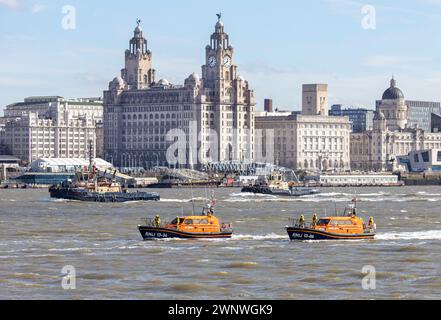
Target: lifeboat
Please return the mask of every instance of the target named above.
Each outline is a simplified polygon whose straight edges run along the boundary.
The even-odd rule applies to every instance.
[[[138,226],[139,231],[144,240],[175,238],[194,239],[213,239],[220,238],[227,239],[232,237],[233,230],[231,222],[227,224],[225,223],[221,224],[220,220],[215,216],[212,208],[208,207],[203,209],[201,215],[193,215],[176,217],[171,223],[162,224],[158,216],[155,218],[146,218],[144,224]]]
[[[376,227],[372,216],[367,225],[362,218],[357,215],[356,200],[353,200],[354,204],[347,207],[343,215],[327,216],[321,218],[317,218],[313,223],[307,226],[304,221],[303,216],[292,225],[286,227],[287,232],[291,240],[367,240],[374,239],[375,235]]]

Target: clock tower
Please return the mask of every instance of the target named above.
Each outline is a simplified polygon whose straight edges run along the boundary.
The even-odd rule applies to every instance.
[[[217,82],[223,80],[230,81],[236,78],[236,66],[233,65],[233,58],[234,50],[229,41],[229,36],[224,31],[224,23],[219,19],[215,27],[215,33],[211,34],[210,43],[206,48],[206,63],[203,67],[202,73],[205,81],[204,83],[206,88],[215,89]]]
[[[221,14],[218,14],[218,20],[215,26],[215,31],[210,38],[210,44],[206,46],[206,59],[205,64],[202,68],[202,86],[207,98],[205,103],[210,103],[210,106],[201,106],[208,111],[212,111],[208,115],[212,120],[209,128],[216,130],[219,139],[218,148],[219,161],[237,160],[242,161],[254,159],[254,151],[253,147],[254,143],[254,95],[253,91],[249,89],[248,82],[242,77],[237,74],[237,67],[234,63],[234,50],[230,43],[229,37],[224,30],[224,24],[221,20]]]

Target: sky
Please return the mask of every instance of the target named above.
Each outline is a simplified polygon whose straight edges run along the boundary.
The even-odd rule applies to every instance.
[[[207,45],[217,20],[216,13],[222,12],[222,19],[235,51],[234,61],[238,66],[238,73],[246,79],[255,93],[257,109],[262,110],[264,98],[272,98],[276,107],[286,110],[300,110],[303,83],[328,83],[330,104],[374,108],[393,75],[408,100],[441,101],[441,0],[372,0],[368,1],[336,0],[224,0],[220,1],[198,0],[133,0],[119,1],[53,0],[0,0],[0,110],[9,104],[20,101],[29,96],[58,95],[68,98],[101,96],[111,80],[119,74],[124,65],[124,52],[127,48],[138,18],[142,20],[142,27],[153,57],[158,79],[165,78],[175,84],[183,84],[185,77],[194,72],[200,74]]]

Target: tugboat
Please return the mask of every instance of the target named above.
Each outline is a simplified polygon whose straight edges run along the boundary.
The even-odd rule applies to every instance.
[[[357,201],[355,198],[352,204],[346,207],[343,216],[329,216],[318,219],[316,214],[314,214],[313,221],[310,226],[306,226],[303,215],[302,215],[298,221],[293,223],[291,227],[287,226],[286,229],[291,240],[365,240],[374,239],[376,228],[373,217],[369,218],[369,222],[366,226],[362,218],[358,217],[357,212]]]
[[[152,219],[153,218],[146,218],[144,225],[138,225],[139,231],[144,240],[148,240],[174,238],[195,239],[228,239],[232,237],[233,229],[231,223],[221,223],[218,218],[214,215],[213,205],[209,204],[202,211],[201,215],[178,216],[172,221],[170,223],[162,224],[159,215]]]
[[[269,181],[258,182],[257,184],[249,186],[243,187],[241,191],[245,193],[265,194],[283,196],[287,196],[298,197],[308,195],[318,194],[320,192],[318,190],[306,187],[299,186],[299,182],[288,182],[284,181],[283,176],[281,172],[276,171],[271,174]]]
[[[116,182],[116,169],[111,180],[107,179],[107,171],[105,171],[103,176],[98,177],[98,171],[96,167],[93,163],[92,150],[91,144],[90,143],[89,167],[80,172],[77,172],[74,180],[68,179],[59,184],[54,185],[49,188],[51,198],[97,202],[118,202],[141,201],[159,201],[160,197],[157,193],[151,192],[130,192],[126,189],[123,189],[120,183]]]

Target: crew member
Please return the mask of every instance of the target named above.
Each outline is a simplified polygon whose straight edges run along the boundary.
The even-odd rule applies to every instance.
[[[318,218],[318,217],[316,213],[313,215],[312,222],[312,226],[315,227],[317,226]]]
[[[300,227],[304,227],[305,223],[305,218],[303,214],[302,214],[299,219],[299,225]]]
[[[160,215],[156,215],[155,220],[155,226],[159,228],[161,224],[161,220],[159,216]]]
[[[375,224],[374,219],[373,217],[370,217],[368,226],[369,226],[370,229],[374,229],[376,228]]]

